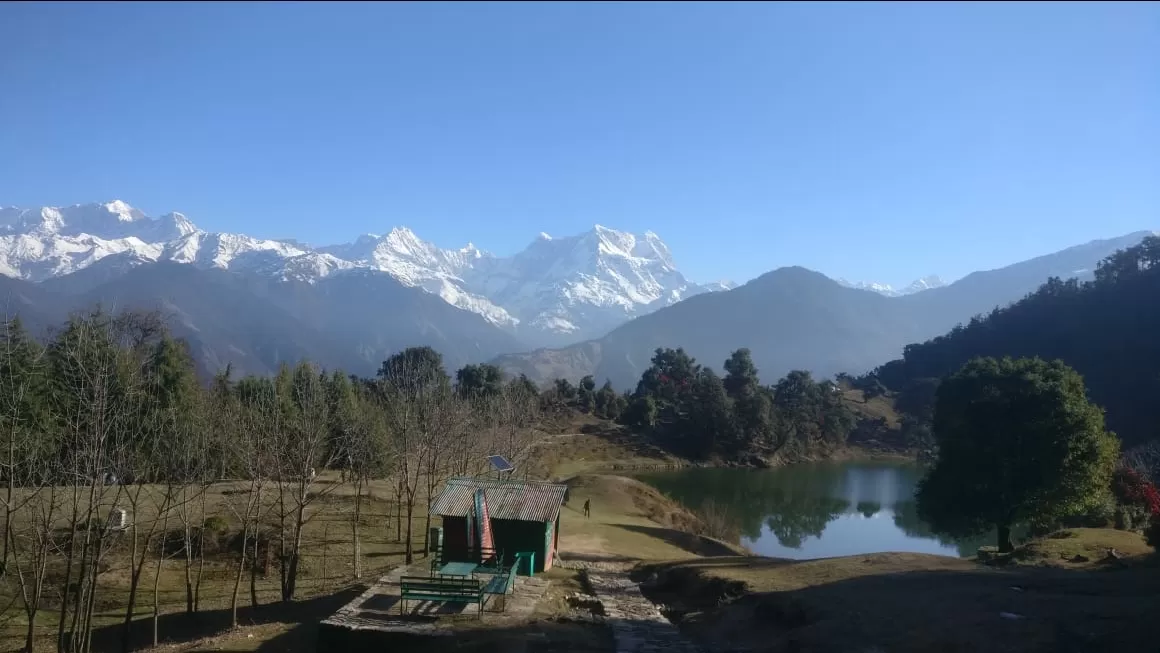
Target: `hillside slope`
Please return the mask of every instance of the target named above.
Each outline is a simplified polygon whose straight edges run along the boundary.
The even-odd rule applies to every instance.
[[[1160,402],[1155,401],[1160,392],[1160,302],[1160,237],[1151,237],[1140,244],[1108,258],[1091,283],[1053,279],[1022,300],[928,341],[906,347],[903,357],[881,366],[874,374],[885,386],[902,392],[899,404],[918,416],[929,410],[935,380],[952,372],[976,356],[1038,357],[1063,360],[1082,374],[1092,399],[1107,410],[1107,423],[1128,445],[1160,436]]]
[[[430,345],[443,353],[446,365],[452,369],[521,348],[519,341],[478,315],[453,307],[432,294],[404,286],[386,274],[368,271],[333,276],[314,283],[270,278],[166,262],[150,263],[111,257],[74,273],[38,284],[0,277],[0,299],[10,314],[19,314],[33,333],[41,334],[65,320],[69,312],[89,309],[99,304],[109,310],[156,310],[162,312],[175,335],[188,340],[200,370],[207,375],[232,364],[237,373],[269,374],[282,363],[308,359],[327,367],[372,376],[381,362],[393,353],[410,346]]]
[[[777,269],[731,291],[700,295],[622,325],[598,341],[559,350],[546,350],[499,358],[497,362],[511,373],[524,373],[540,381],[545,371],[560,372],[567,363],[575,364],[571,378],[591,374],[598,379],[610,379],[616,387],[632,388],[657,347],[682,347],[701,363],[718,369],[733,350],[748,346],[765,380],[772,381],[791,369],[807,369],[824,376],[851,369],[868,369],[897,352],[898,343],[917,336],[906,310],[898,311],[891,299],[871,292],[844,287],[821,274],[799,267]]]

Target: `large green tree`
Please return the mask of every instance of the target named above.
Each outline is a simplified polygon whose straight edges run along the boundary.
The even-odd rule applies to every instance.
[[[760,385],[757,369],[752,360],[749,349],[744,348],[734,351],[724,365],[727,374],[723,381],[724,387],[733,403],[735,426],[733,433],[735,439],[726,446],[731,449],[741,451],[767,446],[771,443],[774,424],[774,414],[772,408],[772,394],[768,389]]]
[[[703,458],[731,451],[735,441],[735,434],[731,403],[721,379],[710,368],[702,368],[693,382],[691,408],[686,414],[686,423],[684,431],[686,435],[686,449],[698,457]]]
[[[606,381],[604,385],[594,394],[594,414],[598,417],[609,419],[617,419],[624,410],[623,398],[615,391],[610,381]]]
[[[502,391],[504,382],[502,371],[496,365],[485,364],[469,364],[458,370],[456,374],[456,389],[463,397],[494,397]]]
[[[401,384],[414,389],[442,389],[450,387],[450,379],[445,370],[441,353],[428,346],[410,347],[389,357],[379,368],[378,377],[381,381],[397,385]]]
[[[933,431],[938,445],[938,461],[919,485],[917,496],[919,514],[936,532],[960,538],[997,529],[999,551],[1012,551],[1011,526],[1020,523],[1047,525],[1066,515],[1077,513],[1106,493],[1119,448],[1119,440],[1105,429],[1102,409],[1088,401],[1081,376],[1060,361],[1046,362],[1040,359],[981,358],[972,360],[940,384],[936,396]]]

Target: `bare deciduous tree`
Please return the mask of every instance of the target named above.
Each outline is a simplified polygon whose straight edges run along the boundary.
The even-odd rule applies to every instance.
[[[285,412],[285,418],[274,439],[278,503],[281,597],[283,601],[293,600],[299,575],[304,529],[312,515],[309,509],[316,500],[334,490],[337,484],[315,485],[317,470],[331,466],[333,451],[329,448],[330,416],[323,375],[312,365],[303,361],[290,373],[285,367],[276,385],[280,395],[279,405]]]

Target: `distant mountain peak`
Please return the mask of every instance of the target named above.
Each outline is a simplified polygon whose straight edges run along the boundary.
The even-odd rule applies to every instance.
[[[911,294],[925,290],[942,287],[947,284],[937,275],[929,275],[920,278],[914,281],[901,291],[901,294]]]
[[[901,289],[897,289],[890,285],[876,282],[852,281],[842,278],[833,279],[840,284],[849,288],[871,291],[885,296],[892,297],[904,296],[931,289],[941,287],[946,285],[938,275],[928,275],[918,279]]]
[[[391,229],[386,236],[381,239],[397,250],[402,251],[413,251],[424,248],[425,243],[418,238],[412,230],[404,226],[398,226]]]
[[[144,213],[121,200],[113,200],[102,205],[107,211],[116,215],[121,220],[125,222],[131,222],[148,219]]]

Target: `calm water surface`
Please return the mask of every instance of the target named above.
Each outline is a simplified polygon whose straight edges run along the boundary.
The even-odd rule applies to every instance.
[[[955,556],[973,555],[979,545],[992,543],[987,537],[959,541],[934,535],[915,513],[914,490],[923,470],[912,463],[803,463],[773,470],[697,469],[641,474],[640,478],[689,507],[703,510],[709,505],[724,514],[741,533],[741,542],[759,555],[800,559],[892,551],[928,553]]]

